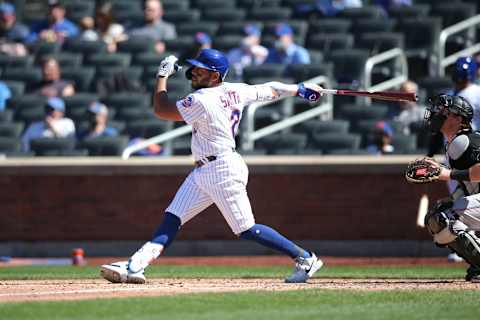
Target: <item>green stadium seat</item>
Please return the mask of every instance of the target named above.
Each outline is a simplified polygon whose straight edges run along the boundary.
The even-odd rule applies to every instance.
[[[128,144],[128,136],[118,136],[116,137],[103,137],[87,138],[81,141],[78,147],[82,149],[87,149],[90,156],[120,156]]]
[[[30,149],[34,152],[36,156],[50,156],[56,152],[60,153],[62,151],[70,151],[74,150],[75,146],[75,138],[39,138],[37,139],[32,139],[30,142]]]

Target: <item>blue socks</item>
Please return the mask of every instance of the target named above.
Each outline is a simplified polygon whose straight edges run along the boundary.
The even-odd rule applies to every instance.
[[[166,212],[164,219],[154,234],[153,238],[151,242],[163,245],[164,249],[168,247],[174,239],[180,228],[181,224],[181,220],[176,215]]]
[[[288,255],[293,259],[299,257],[307,258],[311,257],[310,252],[299,247],[279,233],[275,230],[265,225],[260,224],[256,224],[248,230],[241,233],[240,238],[248,240],[252,240],[262,245],[267,247],[284,253]]]

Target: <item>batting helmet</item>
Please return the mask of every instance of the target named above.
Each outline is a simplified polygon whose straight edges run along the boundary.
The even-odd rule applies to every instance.
[[[462,57],[457,59],[454,69],[452,77],[453,81],[455,82],[467,80],[472,82],[473,81],[474,81],[476,77],[477,65],[473,58],[471,57]]]
[[[217,72],[220,74],[222,81],[226,76],[229,69],[229,64],[228,60],[225,55],[221,52],[217,50],[213,49],[203,49],[195,59],[187,59],[186,61],[193,66],[206,69],[212,71]],[[190,68],[187,72],[187,78],[191,79]]]

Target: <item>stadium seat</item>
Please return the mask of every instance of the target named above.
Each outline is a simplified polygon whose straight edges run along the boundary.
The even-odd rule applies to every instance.
[[[253,24],[256,25],[261,31],[263,28],[263,23],[262,23],[258,21],[251,22],[253,21],[226,21],[228,22],[223,22],[221,25],[221,35],[239,35],[244,36],[244,29],[245,25],[249,24]]]
[[[128,143],[128,136],[118,136],[116,137],[103,137],[87,138],[81,141],[78,147],[82,149],[87,149],[90,156],[120,156],[126,147]]]
[[[191,49],[191,48],[194,44],[194,39],[193,35],[191,36],[180,36],[175,39],[171,40],[166,40],[165,43],[166,49],[170,51],[174,51],[179,53],[181,54]]]
[[[29,90],[39,82],[40,82],[42,78],[42,74],[40,69],[36,67],[6,67],[1,76],[1,80],[11,80],[24,82],[26,86],[26,90]]]
[[[305,41],[308,29],[308,22],[301,20],[285,20],[284,22],[289,24],[293,31],[296,43],[303,45]],[[278,21],[265,21],[263,28],[263,36],[275,36],[276,28],[278,24]]]
[[[316,133],[312,135],[313,144],[315,147],[321,150],[326,154],[333,154],[337,149],[337,152],[341,150],[341,152],[352,153],[360,148],[361,136],[356,134],[346,133]]]
[[[119,77],[124,79],[122,80],[128,80],[133,83],[133,82],[137,82],[141,79],[143,71],[143,67],[133,66],[129,67],[117,66],[108,66],[98,65],[96,69],[95,78],[98,92],[98,84],[99,80],[109,79],[115,82],[114,77]]]
[[[65,51],[71,52],[82,53],[84,56],[99,53],[103,53],[107,52],[107,47],[105,41],[89,41],[76,38],[77,39],[68,40],[64,45]]]
[[[320,75],[323,75],[331,79],[333,72],[333,63],[322,63],[320,64],[292,64],[287,67],[288,73],[290,76],[294,78],[294,82],[297,83],[307,80],[311,79]]]
[[[445,2],[447,3],[439,3],[432,7],[431,14],[433,16],[438,16],[442,18],[442,27],[445,28],[461,21],[469,18],[473,16],[477,13],[477,6],[472,3],[465,3],[461,2],[457,3]]]
[[[327,60],[334,64],[334,77],[337,82],[343,86],[347,85],[353,88],[361,84],[361,81],[363,77],[365,64],[369,56],[369,52],[367,50],[357,49],[342,49],[331,51]]]
[[[50,156],[54,154],[59,153],[62,151],[70,151],[74,150],[75,146],[75,138],[39,138],[37,139],[32,139],[30,142],[30,147],[36,156]]]
[[[211,9],[208,9],[203,12],[202,16],[202,20],[219,22],[234,21],[241,21],[245,20],[246,14],[245,10],[237,8],[233,10],[230,8],[215,8]]]
[[[336,18],[327,18],[311,21],[308,26],[307,39],[307,43],[311,37],[320,34],[331,34],[348,33],[352,25],[352,21],[348,19]]]
[[[424,58],[426,58],[433,54],[439,35],[441,27],[441,18],[435,17],[429,17],[425,18],[413,18],[403,19],[396,24],[395,29],[405,35],[405,47],[407,56],[418,56]]]
[[[119,42],[117,44],[117,52],[122,53],[128,53],[133,55],[142,53],[147,52],[154,52],[154,42],[150,41],[145,41],[145,39],[141,38],[130,37],[128,40]]]
[[[74,121],[78,121],[80,119],[84,119],[86,115],[87,110],[91,103],[98,100],[97,94],[81,92],[83,93],[76,93],[75,95],[68,97],[64,97],[66,108],[66,116],[73,119]]]
[[[431,6],[428,4],[415,4],[407,6],[408,5],[392,6],[388,9],[388,13],[389,17],[393,18],[398,20],[408,18],[419,18],[428,16],[431,9]]]
[[[429,98],[442,93],[446,93],[453,88],[453,83],[450,77],[425,77],[418,80],[418,85],[420,89],[419,96],[423,101]]]
[[[133,58],[132,65],[136,66],[147,67],[151,66],[152,67],[158,67],[161,61],[167,56],[171,54],[179,56],[174,52],[165,52],[161,54],[159,54],[155,52],[142,52],[134,55]]]
[[[143,11],[120,11],[114,14],[117,23],[119,23],[125,27],[125,29],[129,30],[143,25],[145,20]]]
[[[392,139],[391,143],[394,147],[394,154],[414,154],[417,149],[417,136],[414,134],[409,135],[399,134],[395,134]]]
[[[201,10],[215,8],[235,9],[236,4],[236,0],[193,0],[191,4],[192,7],[203,9]]]
[[[0,123],[7,123],[12,121],[13,117],[13,111],[8,109],[4,109],[3,111],[0,111]]]
[[[21,142],[19,138],[13,137],[8,137],[0,136],[0,154],[6,154],[14,152],[20,152],[21,148]]]
[[[74,82],[75,88],[77,92],[85,92],[90,91],[94,77],[95,73],[95,69],[92,67],[80,66],[82,67],[68,67],[62,68],[62,78],[69,80]]]
[[[90,66],[99,66],[103,67],[107,66],[111,66],[128,67],[131,61],[131,55],[127,53],[96,53],[98,54],[93,54],[86,57],[86,64]]]
[[[126,127],[126,123],[123,121],[118,120],[114,120],[108,119],[108,126],[116,129],[119,133],[123,133]],[[87,131],[90,125],[89,121],[85,120],[80,120],[75,122],[76,130],[78,132],[82,132]],[[109,113],[109,118],[110,118],[111,115],[115,113],[114,110],[110,110]]]
[[[133,138],[135,137],[150,138],[155,136],[166,132],[169,128],[169,122],[158,119],[151,119],[149,120],[142,120],[132,121],[128,123],[126,128],[126,132],[129,136]]]
[[[294,127],[295,132],[301,132],[306,134],[311,142],[314,133],[348,133],[350,125],[350,122],[346,120],[342,120],[338,119],[327,121],[323,121],[316,119],[312,119],[301,123]]]
[[[190,1],[188,0],[163,0],[162,3],[164,11],[169,12],[167,11],[178,10],[187,10],[190,6]]]
[[[28,108],[17,110],[14,113],[14,121],[17,121],[25,123],[26,128],[33,122],[39,121],[43,121],[45,117],[45,111],[43,105],[42,107],[38,107]]]
[[[375,32],[371,33],[367,33],[361,34],[357,42],[357,47],[364,49],[369,49],[371,56],[393,48],[399,48],[404,49],[405,43],[404,35],[402,33],[392,32]]]
[[[3,80],[3,81],[11,91],[12,95],[13,98],[18,97],[24,94],[26,85],[25,84],[23,81],[9,80]]]
[[[177,25],[176,30],[180,37],[187,37],[191,38],[198,32],[202,32],[206,33],[211,36],[214,36],[217,32],[219,28],[219,23],[214,21],[207,21],[201,20],[203,21],[197,21],[186,24]],[[167,50],[173,50],[169,46]]]
[[[38,55],[36,59],[36,63],[39,64],[43,63],[44,60],[48,58],[53,58],[57,60],[59,64],[63,71],[63,68],[80,67],[82,64],[83,60],[83,56],[81,53],[77,53],[69,52],[62,51],[57,53],[45,55]]]
[[[305,134],[297,133],[293,133],[285,134],[279,133],[277,134],[273,134],[256,141],[255,145],[260,147],[266,149],[268,154],[273,154],[275,150],[280,149],[295,149],[298,151],[306,148],[307,144],[307,137]]]
[[[62,44],[59,42],[55,42],[39,41],[34,44],[34,45],[30,46],[30,51],[29,51],[32,56],[39,57],[47,55],[51,55],[56,54],[60,52],[62,48]],[[38,58],[34,59],[38,61]]]
[[[188,10],[177,10],[165,11],[163,18],[165,21],[170,22],[176,25],[187,24],[191,22],[198,21],[200,18],[200,11],[197,9],[190,9]]]
[[[149,108],[145,107],[139,107],[135,108],[123,108],[118,110],[115,116],[115,120],[122,121],[128,123],[140,120],[145,121],[143,120],[148,120],[157,119],[153,112],[153,110]]]
[[[112,12],[114,16],[115,16],[120,13],[127,12],[142,12],[143,10],[142,6],[142,2],[140,1],[122,0],[124,1],[114,0],[116,1],[112,1]],[[162,3],[163,5],[163,0]]]
[[[339,33],[333,34],[320,34],[310,37],[305,46],[309,49],[313,49],[321,51],[325,55],[329,55],[332,50],[345,49],[349,49],[353,47],[354,41],[354,35],[347,33]]]
[[[29,56],[20,57],[7,55],[5,54],[1,54],[0,57],[0,68],[4,69],[5,68],[9,67],[10,68],[25,68],[29,67],[33,65],[33,56],[29,55]]]
[[[256,8],[250,11],[247,16],[247,19],[252,20],[256,20],[264,22],[270,21],[283,22],[290,19],[292,15],[292,11],[290,8],[280,7],[270,7],[266,8],[261,6],[260,8]]]
[[[223,52],[227,52],[232,49],[235,48],[240,47],[243,37],[244,36],[238,35],[225,35],[223,36],[216,36],[213,41],[213,46],[214,48]]]
[[[382,32],[389,32],[393,30],[394,23],[392,19],[359,19],[354,21],[351,30],[355,35],[356,38],[359,38],[363,33]]]
[[[88,1],[82,0],[84,1],[78,1],[67,3],[65,4],[66,14],[67,18],[78,24],[84,16],[85,17],[94,17],[95,13],[95,2],[93,1]]]
[[[345,104],[336,106],[335,111],[335,118],[343,119],[348,120],[352,122],[352,129],[356,129],[355,124],[356,123],[361,120],[378,120],[385,119],[388,111],[388,106],[381,104],[373,104],[370,106],[359,104]]]
[[[384,14],[383,9],[379,6],[370,5],[366,5],[366,6],[355,8],[346,8],[339,13],[338,16],[342,18],[353,19],[353,20],[362,19],[379,19],[384,18]]]
[[[147,107],[151,105],[151,98],[150,94],[127,92],[129,93],[113,93],[106,97],[102,98],[102,101],[110,108],[118,109],[131,108],[138,108]]]
[[[237,0],[237,6],[243,8],[248,9],[262,7],[277,7],[281,6],[282,2],[282,0],[260,0],[262,1],[256,0]]]
[[[39,108],[43,108],[47,102],[47,98],[43,96],[35,94],[26,94],[21,96],[15,97],[10,99],[8,103],[8,107],[13,110],[19,110]]]
[[[20,137],[23,131],[24,127],[24,123],[20,122],[11,122],[7,123],[0,123],[0,137]]]
[[[285,70],[285,66],[280,64],[264,64],[262,65],[245,67],[243,71],[243,77],[245,82],[254,84],[253,78],[271,78],[282,77]]]

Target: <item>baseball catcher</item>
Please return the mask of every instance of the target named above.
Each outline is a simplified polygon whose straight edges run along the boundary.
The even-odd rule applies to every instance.
[[[458,181],[458,187],[449,198],[440,200],[427,214],[425,218],[425,226],[433,237],[434,242],[439,246],[450,248],[470,264],[465,278],[467,281],[480,280],[480,241],[475,232],[480,230],[480,134],[472,131],[473,108],[467,100],[460,96],[440,95],[430,100],[425,115],[426,126],[434,133],[441,133],[446,141],[446,157],[448,164],[448,168],[441,165],[432,159],[426,158],[413,161],[408,166],[405,174],[407,181],[414,183],[428,183],[439,180],[444,181],[454,180]]]

